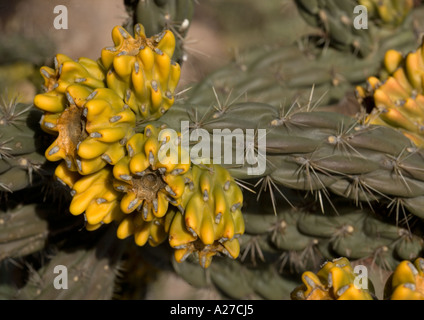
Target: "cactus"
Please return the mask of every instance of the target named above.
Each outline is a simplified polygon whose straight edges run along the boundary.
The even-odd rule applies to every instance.
[[[276,215],[266,210],[260,209],[260,205],[247,205],[243,212],[246,226],[246,233],[241,238],[241,259],[245,264],[255,267],[259,265],[272,263],[281,272],[302,272],[310,268],[315,268],[326,260],[330,260],[342,256],[346,257],[355,261],[363,261],[370,258],[383,269],[393,270],[402,259],[414,259],[420,255],[424,247],[424,243],[418,227],[410,230],[397,227],[381,213],[373,213],[366,209],[359,209],[342,201],[336,204],[339,209],[339,214],[328,212],[324,215],[319,212],[319,208],[298,207],[294,209],[288,206],[279,206]]]
[[[46,219],[48,212],[47,210],[41,208],[37,210],[36,205],[32,204],[27,206],[21,205],[14,209],[7,212],[2,212],[0,216],[1,239],[0,243],[1,252],[0,261],[7,258],[14,258],[27,255],[39,251],[43,248],[48,236],[48,223]]]
[[[422,158],[421,152],[405,136],[393,129],[380,126],[365,126],[353,118],[329,112],[314,112],[294,107],[285,113],[270,105],[254,103],[237,103],[219,108],[175,104],[159,121],[176,128],[185,120],[193,135],[197,128],[212,134],[214,129],[245,130],[250,128],[267,129],[266,140],[267,169],[261,176],[248,176],[247,171],[248,163],[227,168],[234,177],[250,181],[257,186],[262,185],[259,192],[268,186],[271,190],[283,192],[288,188],[302,190],[316,197],[311,202],[316,204],[315,212],[290,209],[283,200],[273,203],[275,210],[263,210],[260,204],[249,207],[252,197],[248,193],[242,209],[247,231],[241,238],[241,261],[245,267],[262,270],[258,266],[274,264],[277,271],[297,273],[309,267],[315,267],[324,259],[333,259],[341,255],[362,260],[370,257],[383,268],[393,270],[400,260],[416,258],[423,250],[422,234],[420,230],[422,215],[421,206],[414,207],[413,202],[421,198],[419,185],[409,185],[405,172],[397,171],[395,162],[400,161],[401,168],[419,168]],[[418,192],[416,199],[400,197],[386,188],[395,184],[398,180],[398,192]],[[380,184],[374,181],[383,181],[384,169],[393,182]],[[292,200],[289,193],[285,199],[301,207],[305,200]],[[257,110],[261,110],[261,119],[251,117]],[[415,157],[414,165],[401,164]],[[261,142],[258,137],[255,147],[256,152]],[[341,201],[340,197],[350,199],[353,203]],[[379,219],[374,218],[372,210],[378,212]],[[417,216],[411,221],[410,212]],[[283,170],[287,175],[275,173]],[[326,215],[321,215],[318,211],[324,211]],[[305,159],[311,159],[309,165]],[[393,166],[386,166],[392,161]],[[358,205],[365,208],[358,209]],[[396,212],[393,218],[392,211]]]
[[[389,1],[364,0],[352,1],[337,1],[329,0],[321,1],[315,0],[311,1],[295,0],[296,3],[303,18],[312,25],[321,28],[324,33],[324,37],[328,39],[329,45],[341,50],[353,51],[365,57],[372,52],[376,42],[391,36],[404,26],[410,24],[410,13],[413,6],[413,0]],[[354,10],[357,5],[365,6],[367,10],[367,29],[359,28],[354,25],[355,18],[358,13]]]
[[[43,142],[43,137],[41,131],[38,127],[38,121],[40,114],[30,105],[19,103],[14,99],[7,101],[4,98],[0,105],[0,191],[14,192],[25,188],[39,184],[42,180],[43,175],[47,173],[45,168],[46,160],[42,154]]]
[[[209,277],[213,286],[224,292],[224,296],[239,299],[255,296],[265,299],[289,299],[293,289],[298,286],[296,275],[309,270],[314,270],[324,263],[344,256],[358,264],[365,264],[372,267],[375,265],[384,270],[392,271],[404,259],[415,259],[421,254],[424,247],[419,225],[412,230],[396,227],[388,218],[365,209],[359,209],[345,200],[336,204],[340,214],[328,212],[323,215],[310,197],[305,204],[302,196],[289,195],[294,208],[280,201],[276,215],[266,206],[267,201],[263,199],[258,203],[253,197],[246,196],[243,208],[243,214],[246,232],[239,238],[240,246],[240,256],[235,263],[225,260],[214,260],[208,270],[210,276],[198,270],[190,259],[180,264],[174,264],[175,271],[190,283],[198,287],[211,286],[205,278]],[[236,291],[232,281],[243,284]],[[224,268],[228,271],[224,273],[216,271]],[[263,283],[275,283],[274,287]],[[215,281],[215,277],[219,277],[220,281]]]
[[[208,104],[217,97],[221,101],[246,97],[249,101],[255,101],[272,104],[277,107],[289,101],[293,101],[298,98],[302,100],[298,102],[305,105],[313,92],[313,98],[319,101],[318,105],[325,107],[337,103],[356,86],[365,83],[366,79],[380,70],[380,62],[386,51],[390,49],[400,50],[405,53],[414,48],[416,38],[410,15],[405,13],[406,17],[400,26],[387,28],[371,27],[367,30],[356,30],[353,26],[353,14],[354,1],[322,1],[318,6],[317,1],[297,1],[300,12],[308,16],[312,15],[313,24],[322,28],[325,35],[325,27],[316,21],[321,19],[320,14],[325,15],[325,21],[340,20],[347,20],[334,26],[329,33],[329,42],[336,45],[328,47],[321,44],[325,39],[319,38],[316,42],[314,35],[306,36],[295,44],[282,46],[261,47],[253,49],[249,53],[242,55],[235,61],[221,68],[209,75],[199,83],[193,85],[193,89],[188,93],[187,102],[194,104]],[[340,38],[341,44],[336,46],[337,41],[332,41],[332,36]],[[401,1],[408,7],[409,0]],[[356,35],[354,36],[345,30],[347,28]],[[321,4],[328,9],[319,9]]]
[[[254,269],[248,267],[239,260],[235,261],[220,258],[216,258],[206,272],[197,263],[189,260],[179,263],[173,262],[174,268],[178,275],[197,288],[212,288],[219,292],[223,299],[252,299],[285,300],[289,299],[291,291],[299,285],[298,280],[289,275],[281,275],[275,267],[271,265],[264,265],[262,268]]]
[[[174,128],[181,126],[182,121],[187,121],[192,131],[196,128],[204,129],[211,135],[214,129],[244,130],[253,128],[266,129],[266,139],[258,137],[252,152],[257,151],[258,147],[266,141],[266,149],[261,156],[266,159],[266,169],[263,174],[255,176],[249,175],[248,169],[255,169],[260,163],[249,165],[246,159],[241,165],[227,169],[237,179],[250,179],[267,177],[277,184],[290,188],[306,191],[316,195],[322,204],[332,193],[355,201],[371,204],[375,201],[385,203],[388,208],[396,209],[397,214],[402,214],[401,208],[407,209],[417,217],[424,218],[419,203],[423,196],[421,175],[422,151],[414,146],[405,136],[393,129],[380,126],[363,126],[353,118],[332,112],[314,112],[305,108],[294,107],[287,111],[281,110],[269,105],[256,103],[240,103],[224,106],[218,111],[211,107],[199,106],[194,109],[186,105],[176,105],[159,120]],[[252,117],[258,109],[262,110],[260,119]]]
[[[33,270],[25,287],[20,290],[14,298],[21,300],[27,299],[32,300],[40,299],[43,300],[76,300],[80,299],[95,300],[111,300],[114,294],[115,283],[119,267],[120,259],[124,251],[124,243],[118,242],[114,234],[114,230],[108,230],[99,240],[97,244],[74,246],[72,250],[68,252],[64,250],[52,254],[48,263],[43,266],[40,270]],[[66,271],[56,268],[59,267],[66,267]],[[62,275],[67,278],[56,278]]]
[[[12,258],[22,261],[24,268],[19,271],[22,282],[16,289],[7,281],[0,288],[0,295],[21,299],[106,299],[135,296],[124,291],[139,289],[145,283],[135,284],[151,262],[157,268],[171,268],[188,282],[200,287],[212,286],[227,298],[288,299],[329,299],[375,299],[373,292],[356,288],[350,259],[355,263],[371,261],[386,270],[396,270],[386,291],[391,298],[420,298],[423,248],[422,228],[424,192],[423,151],[401,132],[393,128],[369,122],[364,114],[353,117],[328,111],[330,103],[337,103],[370,75],[380,71],[379,60],[388,49],[407,50],[415,40],[409,16],[410,1],[398,3],[366,1],[350,2],[329,6],[332,1],[297,2],[304,18],[320,27],[324,38],[306,37],[310,42],[304,46],[267,47],[251,51],[245,59],[212,74],[190,92],[185,101],[175,101],[181,71],[179,62],[183,61],[182,45],[193,1],[125,1],[132,18],[126,26],[116,26],[112,31],[113,46],[103,48],[97,61],[82,57],[76,60],[62,54],[56,55],[54,68],[45,66],[40,69],[44,92],[34,96],[34,109],[14,103],[3,105],[0,119],[1,185],[3,190],[0,215],[1,274]],[[420,49],[404,60],[400,53],[386,55],[386,79],[401,69],[411,87],[420,88]],[[336,28],[355,3],[365,4],[371,15],[371,31],[360,34],[346,25],[345,39],[338,39]],[[59,292],[54,287],[56,265],[67,266],[70,288]],[[215,145],[217,138],[207,142],[207,137],[218,132],[232,145]],[[33,152],[40,155],[42,162],[22,168]],[[61,187],[48,194],[52,175],[61,183]],[[26,138],[13,145],[20,129]],[[70,197],[58,199],[59,189],[68,192]],[[394,95],[393,82],[385,81],[389,93]],[[310,270],[329,260],[316,275]],[[213,156],[201,148],[213,145]],[[414,268],[403,260],[418,259]],[[32,128],[33,117],[40,122],[39,128]],[[385,15],[392,8],[401,13]],[[181,29],[177,30],[176,19],[181,19]],[[237,101],[246,92],[246,102]],[[18,169],[24,172],[25,180],[18,175]],[[129,269],[119,275],[122,265]],[[232,164],[225,163],[231,154]],[[329,49],[322,40],[329,40]],[[194,143],[200,138],[203,144]]]
[[[392,48],[397,48],[405,52],[414,47],[415,35],[410,31],[396,34],[378,47],[365,59],[360,59],[353,53],[347,53],[331,48],[324,50],[311,44],[286,46],[268,49],[264,48],[254,49],[244,57],[221,68],[209,75],[194,87],[187,95],[187,102],[194,104],[207,104],[214,100],[217,96],[221,101],[238,99],[247,97],[248,100],[272,104],[277,107],[284,103],[288,98],[290,102],[298,98],[302,99],[299,103],[308,103],[312,90],[314,101],[319,100],[319,106],[327,106],[339,102],[349,90],[365,82],[367,78],[380,70],[379,62],[386,51]]]

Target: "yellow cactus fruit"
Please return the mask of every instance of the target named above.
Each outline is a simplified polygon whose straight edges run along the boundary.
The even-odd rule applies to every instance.
[[[125,154],[125,142],[134,134],[135,120],[135,115],[111,89],[105,88],[92,89],[78,84],[72,84],[66,90],[67,101],[63,110],[58,113],[47,113],[42,117],[41,126],[57,134],[57,138],[47,149],[45,153],[46,158],[51,161],[65,160],[68,170],[77,171],[83,175],[90,174],[103,168],[107,164],[116,164]]]
[[[414,0],[391,1],[393,0],[359,0],[359,5],[364,5],[367,9],[369,16],[379,21],[381,25],[391,26],[395,27],[401,25],[410,12],[414,6]]]
[[[149,38],[145,35],[144,27],[140,24],[136,24],[134,28],[134,38],[123,27],[117,26],[112,30],[113,47],[107,47],[102,50],[100,61],[107,71],[106,81],[108,87],[114,90],[136,114],[138,120],[156,120],[174,104],[174,93],[179,81],[181,70],[179,64],[171,60],[175,47],[175,37],[169,29]]]
[[[113,221],[122,221],[124,214],[120,211],[119,202],[119,192],[115,191],[112,183],[113,177],[112,172],[109,167],[82,177],[73,184],[71,193],[73,197],[70,206],[70,212],[74,215],[79,215],[84,213],[87,224],[87,229],[94,230],[103,224],[107,224]]]
[[[47,66],[41,67],[40,72],[44,81],[43,88],[45,92],[35,96],[34,101],[35,106],[49,113],[58,113],[64,111],[66,104],[66,91],[69,86],[73,84],[77,84],[92,89],[101,88],[105,87],[106,72],[104,68],[97,62],[88,58],[83,57],[75,61],[63,54],[57,54],[54,60],[55,68],[53,69]]]
[[[363,289],[362,284],[358,287],[355,283],[356,276],[350,263],[346,258],[340,258],[330,262],[326,262],[315,275],[313,272],[307,271],[302,274],[302,280],[303,284],[295,289],[291,294],[291,299],[294,300],[374,300],[368,289]]]
[[[167,234],[164,227],[164,218],[154,218],[150,221],[145,221],[142,216],[142,213],[138,212],[131,215],[126,216],[119,225],[117,231],[117,235],[119,239],[124,239],[133,234],[135,243],[139,246],[143,246],[147,243],[153,247],[157,246],[162,243],[167,239]]]
[[[185,175],[190,169],[190,160],[187,152],[181,146],[179,133],[165,128],[158,128],[152,125],[147,125],[142,133],[135,134],[126,143],[128,155],[122,158],[113,168],[114,180],[113,184],[115,189],[124,194],[120,203],[121,210],[126,214],[133,215],[146,222],[157,221],[164,217],[170,204],[176,206],[180,205],[182,195],[185,188]],[[126,232],[122,232],[121,236],[129,236],[134,233],[137,245],[142,241],[137,242],[136,229],[128,227]],[[129,216],[127,224],[135,218]],[[146,226],[141,221],[139,225]]]
[[[62,161],[56,168],[54,174],[57,180],[63,184],[71,188],[72,188],[75,183],[81,178],[81,176],[78,172],[72,171],[67,168],[66,162]]]
[[[368,110],[369,114],[365,121],[365,123],[389,126],[398,129],[414,143],[417,147],[424,147],[424,101],[423,88],[424,84],[422,80],[424,75],[424,42],[415,52],[411,52],[404,57],[401,53],[394,50],[387,51],[384,58],[384,65],[387,75],[385,79],[381,80],[375,77],[369,77],[366,87],[357,87],[356,91],[358,99]],[[369,111],[370,105],[374,107]]]
[[[175,259],[178,263],[182,262],[188,257],[193,254],[197,257],[200,265],[204,268],[208,268],[212,261],[212,257],[218,254],[223,254],[233,259],[237,258],[240,252],[240,247],[238,239],[234,238],[230,240],[220,241],[215,241],[211,244],[207,245],[199,238],[188,230],[185,224],[183,214],[179,211],[175,211],[171,210],[165,217],[165,229],[168,234],[169,244],[175,249],[174,254]]]
[[[386,52],[384,58],[384,65],[387,71],[391,74],[393,74],[401,64],[403,60],[403,54],[395,50],[391,49]]]
[[[397,267],[386,283],[385,292],[385,298],[389,298],[391,300],[424,300],[424,258],[418,258],[413,263],[409,261],[402,261]]]
[[[244,233],[244,222],[241,210],[243,199],[242,191],[231,176],[228,171],[218,165],[193,165],[190,171],[185,174],[185,190],[182,196],[181,203],[178,207],[180,211],[176,213],[172,219],[168,218],[167,229],[169,233],[169,244],[176,249],[175,256],[177,262],[181,262],[191,254],[194,253],[198,256],[200,265],[205,268],[209,267],[212,257],[218,253],[223,253],[234,259],[238,257],[240,249],[237,238]]]

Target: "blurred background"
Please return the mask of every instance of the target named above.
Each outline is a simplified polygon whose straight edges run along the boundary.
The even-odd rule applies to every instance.
[[[19,90],[22,102],[30,102],[38,88],[32,85],[34,80],[42,81],[38,71],[39,66],[52,63],[55,53],[63,53],[75,59],[84,56],[96,60],[99,56],[102,48],[112,43],[110,32],[114,26],[123,24],[128,17],[123,0],[24,0],[12,1],[0,0],[0,87],[10,92]],[[196,7],[195,14],[186,38],[187,60],[184,64],[180,87],[185,87],[190,83],[198,81],[215,69],[238,57],[246,48],[263,45],[275,42],[279,44],[290,43],[312,29],[303,20],[299,19],[297,10],[292,0],[272,0],[259,2],[251,0],[199,0]],[[59,5],[65,5],[68,11],[68,29],[55,29],[53,23],[58,14],[54,14],[54,8]],[[286,26],[290,20],[290,30],[282,30],[281,23],[284,19]]]

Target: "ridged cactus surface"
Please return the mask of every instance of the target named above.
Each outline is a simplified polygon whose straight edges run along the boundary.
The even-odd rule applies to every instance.
[[[190,128],[201,128],[212,134],[214,129],[239,129],[244,130],[253,128],[266,130],[266,151],[262,154],[266,161],[265,171],[261,174],[254,176],[248,174],[248,168],[255,168],[258,164],[250,165],[247,161],[227,169],[238,179],[250,179],[268,177],[274,182],[285,187],[311,192],[319,197],[321,204],[330,199],[333,194],[359,202],[371,204],[375,201],[381,201],[401,215],[404,207],[418,217],[423,218],[420,202],[423,198],[421,170],[422,160],[422,151],[414,146],[410,140],[394,129],[381,126],[365,126],[353,118],[332,112],[312,112],[304,108],[294,107],[288,110],[280,110],[270,105],[254,103],[240,103],[226,106],[219,110],[206,106],[191,107],[186,105],[175,105],[160,121],[166,122],[171,127],[181,126],[181,121],[187,121]],[[256,138],[253,149],[257,151],[260,143],[265,141]],[[258,108],[262,111],[259,119],[253,116]]]
[[[40,113],[33,109],[31,105],[19,103],[14,99],[7,101],[4,97],[0,104],[0,192],[4,191],[11,192],[23,189],[40,182],[46,160],[43,155],[43,147],[44,139],[38,125]]]
[[[48,213],[53,211],[52,208],[39,208],[34,204],[29,205],[21,205],[13,209],[10,209],[4,212],[1,212],[0,219],[1,236],[0,245],[1,250],[0,261],[4,259],[24,256],[39,251],[43,248],[48,235],[48,223],[46,219]]]
[[[27,285],[20,290],[15,298],[21,300],[82,300],[108,300],[113,298],[114,294],[116,277],[119,272],[119,263],[122,256],[124,247],[122,243],[118,243],[114,233],[109,230],[99,240],[99,245],[88,244],[76,245],[74,250],[67,251],[65,250],[55,253],[51,253],[50,259],[40,270],[34,271],[30,274]]]
[[[299,11],[306,21],[312,25],[321,28],[330,46],[347,51],[353,51],[363,56],[367,56],[375,48],[375,42],[383,38],[390,37],[395,33],[400,31],[395,28],[401,27],[409,22],[411,9],[413,8],[413,0],[385,1],[372,0],[344,1],[339,1],[327,0],[323,1],[313,0],[296,0]],[[366,8],[366,17],[362,18],[358,15],[364,12],[362,7],[355,8],[360,5]],[[366,29],[360,25],[355,27],[355,23],[360,24],[366,23]]]

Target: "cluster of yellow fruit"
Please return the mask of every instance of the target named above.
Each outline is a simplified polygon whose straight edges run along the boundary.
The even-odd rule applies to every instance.
[[[307,271],[302,274],[302,280],[303,284],[294,290],[291,294],[292,300],[372,300],[373,298],[368,289],[363,289],[363,287],[368,287],[368,283],[359,285],[355,285],[355,281],[356,275],[348,259],[344,258],[326,262],[320,270],[315,275],[312,271]]]
[[[106,76],[107,86],[115,91],[120,96],[136,115],[138,120],[154,120],[158,118],[168,110],[174,102],[174,92],[179,81],[181,70],[179,64],[171,60],[175,49],[175,36],[170,30],[166,30],[150,38],[146,38],[144,27],[137,23],[134,29],[135,36],[133,37],[122,27],[115,27],[112,32],[112,38],[115,46],[104,48],[101,53],[101,61],[104,67],[108,70]]]
[[[193,166],[191,171],[186,174],[187,183],[182,194],[180,206],[185,209],[170,214],[166,224],[166,229],[169,233],[169,244],[176,249],[175,256],[177,261],[183,260],[193,252],[198,252],[200,264],[205,267],[209,266],[213,256],[219,252],[236,259],[239,254],[240,248],[238,239],[244,232],[245,227],[241,211],[243,200],[242,192],[227,170],[218,165],[210,165],[205,167]]]
[[[309,271],[303,273],[302,278],[303,284],[294,290],[291,295],[292,300],[369,300],[376,299],[372,292],[374,289],[371,282],[365,277],[358,277],[347,258],[340,258],[330,262],[326,262],[320,270],[315,274]],[[417,258],[413,263],[406,260],[401,262],[386,282],[384,290],[384,299],[395,300],[424,300],[424,258]]]
[[[413,263],[409,261],[403,261],[399,264],[394,272],[387,281],[385,289],[385,297],[394,300],[424,300],[424,258],[417,258]]]
[[[385,25],[396,26],[400,25],[411,10],[414,5],[414,0],[405,0],[401,1],[395,0],[358,0],[359,4],[364,6],[367,8],[368,16],[377,20],[380,20],[380,23]]]
[[[424,42],[416,51],[408,53],[405,57],[399,52],[395,50],[390,50],[386,52],[384,59],[384,73],[381,78],[373,77],[368,78],[366,87],[357,87],[357,95],[359,100],[364,106],[373,108],[370,112],[366,121],[371,124],[390,126],[400,130],[412,141],[419,147],[424,147],[424,97],[423,93],[424,89]]]
[[[192,253],[198,254],[200,265],[208,267],[214,254],[221,253],[237,258],[240,250],[237,237],[244,233],[244,223],[241,211],[243,198],[241,190],[227,170],[217,165],[195,165],[190,162],[189,151],[181,147],[181,134],[167,128],[146,123],[143,133],[136,133],[136,123],[156,120],[174,104],[174,93],[180,77],[180,66],[171,60],[175,46],[174,34],[168,30],[149,38],[145,36],[143,25],[136,24],[133,37],[119,25],[112,30],[112,38],[115,46],[103,49],[100,58],[96,61],[86,58],[75,61],[59,53],[55,59],[55,68],[41,67],[41,73],[44,79],[45,93],[39,94],[34,99],[34,105],[45,112],[40,122],[43,130],[57,137],[44,154],[49,161],[60,161],[55,171],[55,176],[72,190],[73,199],[70,205],[70,212],[75,215],[85,214],[87,230],[94,230],[113,221],[118,221],[117,236],[122,239],[134,235],[136,244],[142,246],[148,242],[153,247],[167,240],[175,250],[176,261],[182,261]]]

